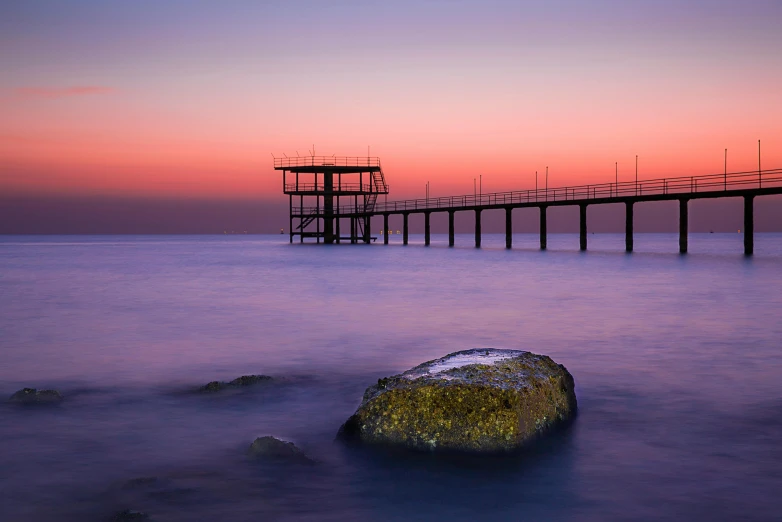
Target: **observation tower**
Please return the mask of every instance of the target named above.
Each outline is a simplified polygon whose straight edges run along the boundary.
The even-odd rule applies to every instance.
[[[329,244],[345,241],[370,243],[371,237],[369,224],[378,196],[388,194],[388,186],[385,181],[379,158],[371,157],[302,156],[296,157],[274,158],[274,169],[283,172],[283,192],[289,196],[290,220],[289,229],[290,243],[297,235],[302,243],[308,238],[315,238],[316,242]],[[344,218],[349,220],[350,235],[342,236],[340,223]]]

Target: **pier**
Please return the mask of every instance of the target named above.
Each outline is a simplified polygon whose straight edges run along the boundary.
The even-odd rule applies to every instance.
[[[449,246],[455,245],[454,218],[455,212],[473,212],[475,219],[475,247],[481,247],[481,212],[485,210],[505,209],[506,248],[512,248],[512,210],[519,208],[538,207],[540,214],[540,249],[545,250],[547,246],[547,208],[562,206],[579,206],[580,250],[588,250],[588,207],[592,205],[625,203],[625,248],[627,252],[633,252],[634,204],[653,201],[679,201],[679,252],[683,254],[688,251],[688,205],[690,200],[741,197],[744,203],[744,253],[751,256],[754,252],[754,199],[760,196],[782,194],[782,169],[763,170],[619,182],[430,198],[424,198],[385,202],[377,202],[377,194],[388,194],[388,189],[379,167],[379,159],[361,158],[366,165],[357,168],[368,168],[370,163],[377,166],[382,182],[377,181],[362,194],[364,205],[358,205],[358,198],[350,205],[330,207],[328,214],[319,205],[306,207],[302,202],[298,208],[294,206],[293,195],[303,195],[300,190],[285,193],[291,194],[291,227],[296,217],[305,223],[305,216],[316,216],[324,220],[344,218],[361,223],[363,234],[350,236],[351,241],[369,243],[371,239],[368,232],[372,217],[383,216],[384,243],[388,244],[388,220],[391,215],[401,215],[403,219],[403,245],[408,243],[408,223],[410,214],[424,214],[425,230],[425,246],[430,244],[430,215],[436,212],[448,212]],[[310,190],[324,194],[334,191],[324,182],[319,186],[317,180]],[[291,243],[294,235],[320,238],[320,227],[314,232],[305,233],[302,226],[302,232],[291,232]],[[313,164],[319,161],[315,157],[300,158]],[[291,169],[274,163],[278,170]],[[340,162],[349,163],[351,158],[340,158]]]

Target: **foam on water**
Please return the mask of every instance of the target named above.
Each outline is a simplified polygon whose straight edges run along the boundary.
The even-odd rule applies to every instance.
[[[479,349],[467,351],[453,354],[434,361],[417,371],[406,372],[403,376],[409,379],[415,379],[425,375],[437,375],[452,369],[474,364],[493,365],[500,361],[519,356],[527,352],[513,350]],[[440,376],[446,379],[447,376]]]

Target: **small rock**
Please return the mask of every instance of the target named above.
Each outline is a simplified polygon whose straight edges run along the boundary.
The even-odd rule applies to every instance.
[[[46,404],[57,403],[61,401],[62,397],[58,391],[54,390],[38,390],[34,388],[24,388],[11,395],[9,401],[24,404]]]
[[[231,388],[236,388],[254,385],[262,382],[266,382],[272,380],[272,377],[265,375],[246,375],[237,378],[229,382],[219,381],[214,381],[210,382],[205,385],[200,387],[198,391],[207,393],[216,392]]]
[[[291,442],[283,441],[271,436],[263,436],[255,439],[248,449],[248,455],[255,458],[266,458],[278,460],[288,460],[292,461],[312,463],[313,461]]]

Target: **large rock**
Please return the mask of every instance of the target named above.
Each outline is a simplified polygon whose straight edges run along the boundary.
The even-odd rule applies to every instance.
[[[218,392],[227,389],[244,387],[266,382],[271,381],[272,377],[265,375],[244,375],[229,382],[219,381],[212,381],[199,388],[199,392]]]
[[[63,398],[57,390],[38,390],[34,388],[24,388],[11,395],[9,401],[21,404],[44,404],[59,403]]]
[[[383,379],[366,390],[361,404],[356,412],[340,429],[339,437],[370,443],[405,447],[410,449],[479,452],[499,452],[513,450],[574,416],[577,407],[573,378],[566,369],[547,356],[516,350],[474,349],[454,353],[422,364],[401,374]]]

